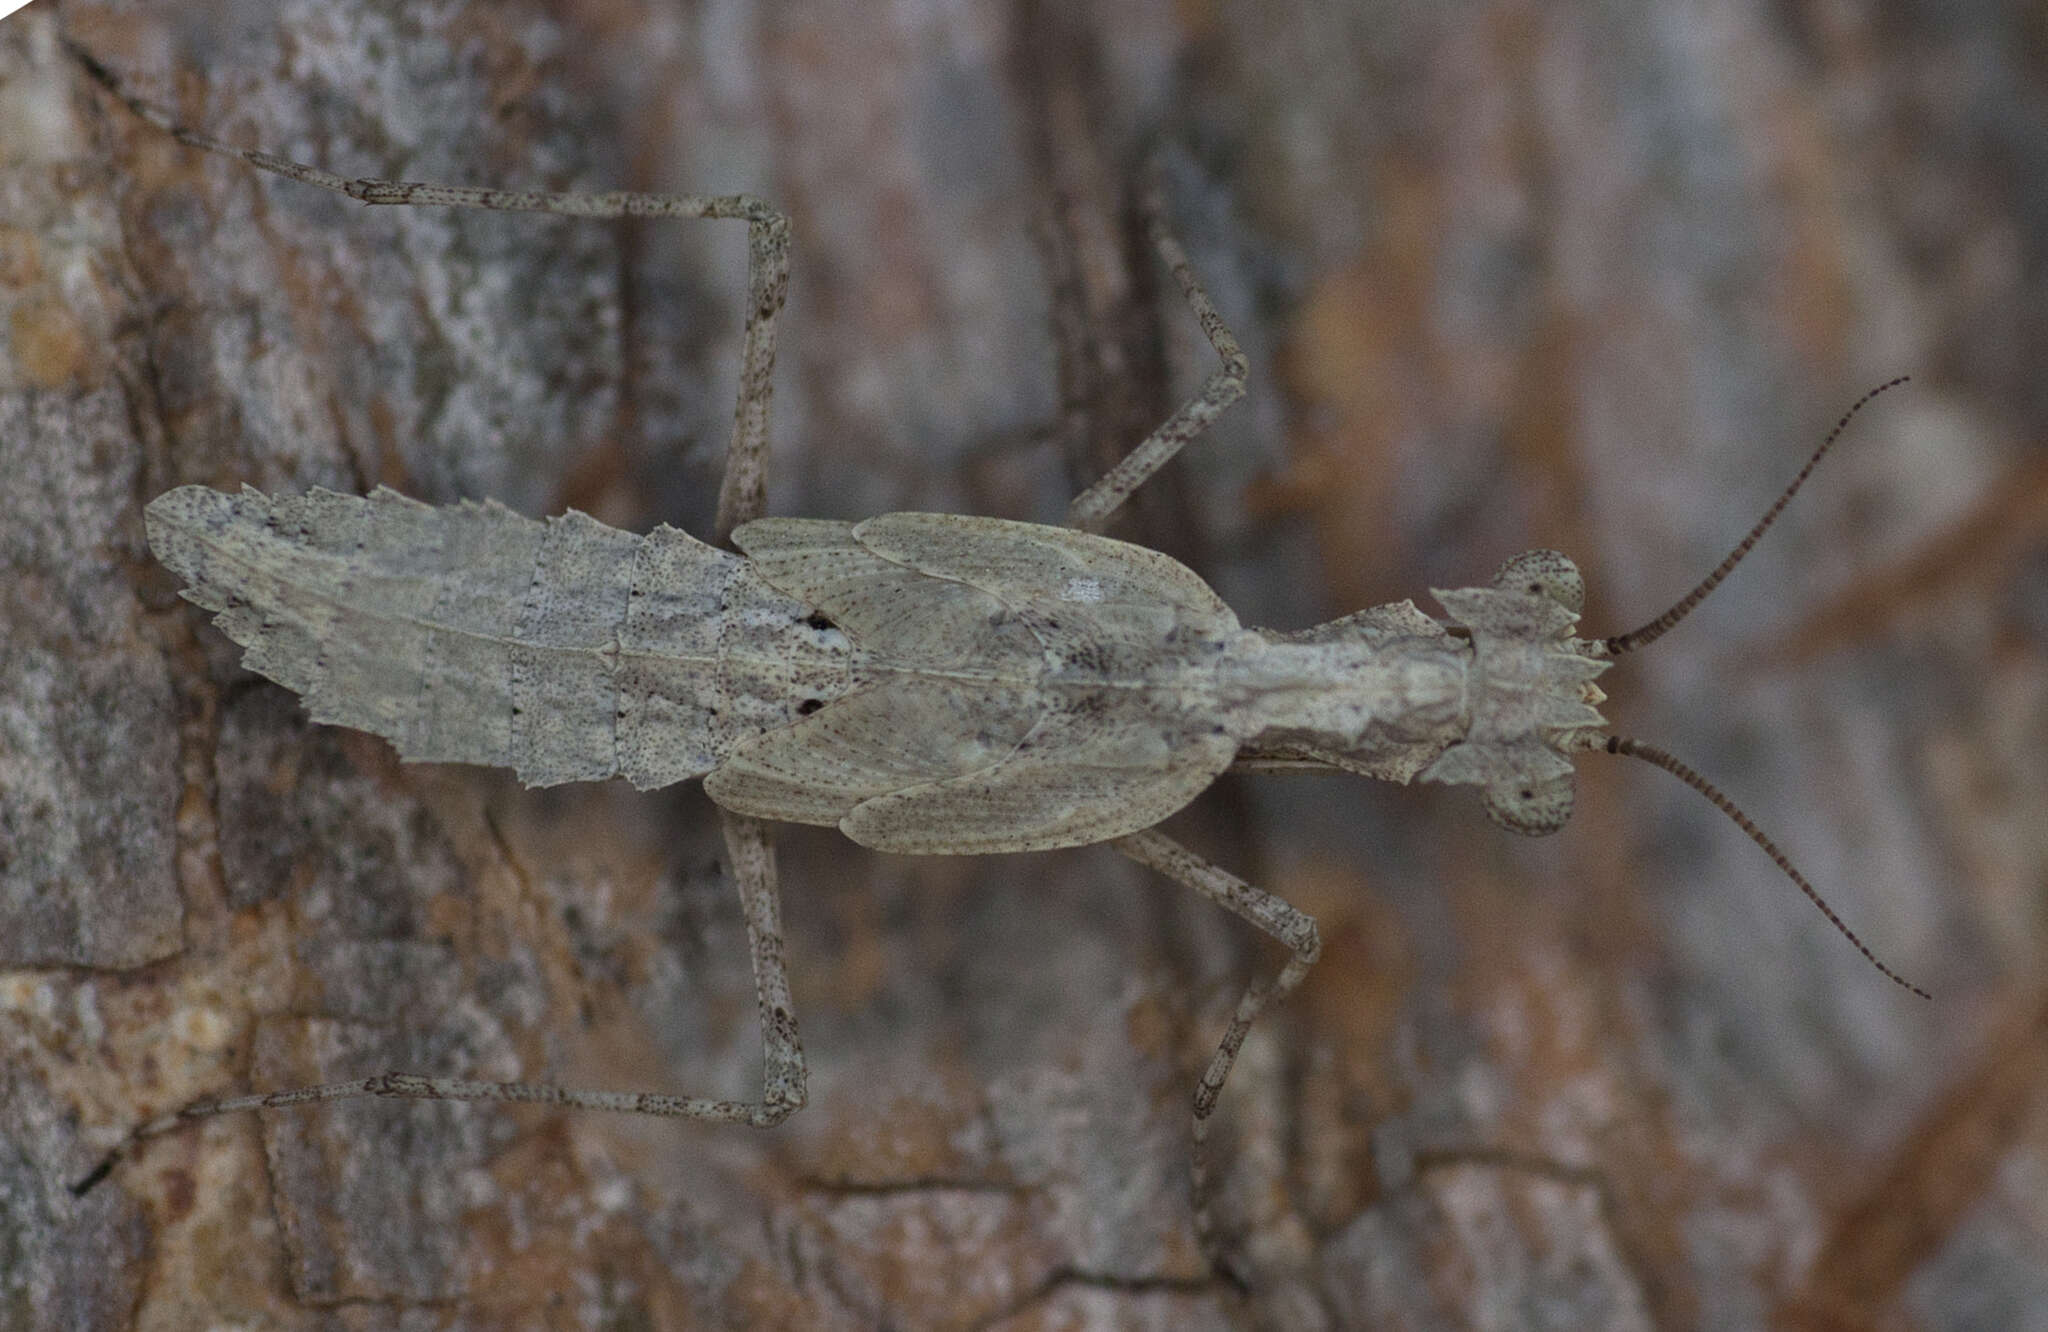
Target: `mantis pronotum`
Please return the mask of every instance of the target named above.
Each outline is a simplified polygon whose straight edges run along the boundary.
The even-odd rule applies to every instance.
[[[1104,841],[1246,919],[1291,951],[1278,977],[1248,986],[1193,1095],[1195,1226],[1215,1251],[1207,1198],[1209,1119],[1241,1045],[1264,1006],[1297,987],[1321,951],[1314,919],[1180,847],[1152,828],[1227,770],[1310,770],[1479,786],[1493,821],[1523,834],[1556,832],[1572,812],[1572,758],[1590,749],[1642,758],[1687,781],[1738,823],[1880,972],[1912,990],[1849,931],[1781,852],[1714,788],[1664,751],[1608,732],[1594,679],[1616,655],[1655,640],[1711,592],[1771,524],[1860,407],[1896,379],[1857,400],[1743,542],[1689,595],[1640,629],[1600,640],[1574,636],[1584,588],[1572,561],[1548,550],[1513,557],[1487,586],[1436,593],[1447,622],[1398,601],[1292,635],[1246,629],[1196,575],[1162,555],[1094,535],[1123,500],[1239,397],[1249,367],[1149,192],[1150,236],[1220,363],[1197,394],[1069,506],[1067,528],[942,515],[890,514],[858,524],[763,518],[775,323],[788,279],[788,223],[771,205],[747,196],[537,194],[343,177],[196,134],[134,97],[84,52],[86,66],[136,113],[186,144],[361,201],[609,217],[708,217],[744,221],[749,233],[748,317],[739,399],[714,538],[739,554],[668,529],[633,537],[573,513],[542,525],[491,505],[432,509],[383,490],[365,500],[319,491],[298,499],[180,488],[150,506],[150,543],[260,671],[304,694],[315,718],[376,732],[408,758],[510,765],[532,786],[621,775],[646,788],[699,776],[719,806],[751,940],[765,1061],[759,1099],[722,1100],[396,1074],[199,1103],[142,1124],[76,1187],[89,1189],[140,1141],[206,1115],[354,1097],[516,1101],[771,1126],[805,1103],[805,1069],[783,957],[774,865],[761,820],[825,823],[876,849],[936,853],[1023,851]]]

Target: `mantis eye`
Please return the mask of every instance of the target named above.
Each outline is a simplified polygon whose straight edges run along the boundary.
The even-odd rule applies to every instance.
[[[1499,826],[1521,835],[1540,836],[1558,832],[1570,818],[1575,801],[1575,774],[1565,773],[1555,777],[1534,781],[1501,783],[1487,788],[1482,802],[1489,818]]]
[[[1491,582],[1495,588],[1546,596],[1575,614],[1583,610],[1585,593],[1583,578],[1572,561],[1562,553],[1553,550],[1537,549],[1516,555],[1500,566]]]

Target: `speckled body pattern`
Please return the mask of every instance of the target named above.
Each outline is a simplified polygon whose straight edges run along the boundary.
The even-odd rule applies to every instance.
[[[247,653],[246,665],[303,695],[314,719],[383,735],[406,759],[511,766],[529,786],[622,776],[644,789],[702,776],[711,797],[737,814],[838,827],[857,842],[891,852],[1016,852],[1110,840],[1150,827],[1183,806],[1243,754],[1291,756],[1402,783],[1416,777],[1483,785],[1496,803],[1569,775],[1568,753],[1601,726],[1590,681],[1607,663],[1569,635],[1577,616],[1553,599],[1516,586],[1439,592],[1458,633],[1400,601],[1291,636],[1248,629],[1193,572],[1159,553],[1086,532],[986,518],[891,513],[861,523],[765,518],[736,529],[737,556],[666,526],[636,537],[574,512],[540,523],[490,503],[433,508],[382,489],[366,500],[321,490],[293,499],[184,486],[148,507],[151,547]]]

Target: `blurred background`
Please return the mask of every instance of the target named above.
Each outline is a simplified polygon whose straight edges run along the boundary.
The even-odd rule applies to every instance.
[[[2038,6],[1793,3],[1627,5],[651,0],[42,1],[0,25],[0,1238],[0,1323],[10,1327],[2048,1328],[2048,820],[2048,376],[2048,30]],[[1642,764],[1588,755],[1573,824],[1542,842],[1499,833],[1469,791],[1305,777],[1225,779],[1168,830],[1321,920],[1323,962],[1248,1043],[1218,1121],[1219,1218],[1251,1291],[1214,1281],[1194,1244],[1186,1189],[1188,1096],[1246,977],[1281,958],[1239,922],[1102,849],[979,859],[881,857],[818,828],[781,831],[784,906],[813,1103],[774,1133],[548,1111],[365,1103],[219,1120],[153,1142],[83,1200],[66,1191],[132,1124],[198,1097],[399,1069],[735,1096],[759,1086],[753,991],[714,816],[697,788],[522,791],[504,772],[399,765],[381,741],[307,724],[291,695],[252,676],[146,555],[140,506],[174,484],[400,491],[708,532],[735,388],[745,244],[731,224],[609,224],[363,207],[177,147],[94,91],[61,35],[208,133],[350,174],[545,188],[759,192],[790,213],[796,244],[776,382],[772,511],[849,518],[905,507],[1056,521],[1067,498],[1188,396],[1214,361],[1138,227],[1139,169],[1157,157],[1178,231],[1254,366],[1247,399],[1150,489],[1117,532],[1187,560],[1250,622],[1286,628],[1484,578],[1525,547],[1565,549],[1588,576],[1587,632],[1632,629],[1687,591],[1763,511],[1850,400],[1896,373],[1915,379],[1870,407],[1755,556],[1681,628],[1603,678],[1616,728],[1676,750],[1769,828],[1849,924],[1932,1003],[1886,983],[1707,802]]]

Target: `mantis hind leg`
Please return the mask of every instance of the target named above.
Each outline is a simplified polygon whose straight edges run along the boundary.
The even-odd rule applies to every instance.
[[[728,815],[725,829],[729,856],[747,925],[760,1014],[763,1048],[763,1086],[759,1100],[727,1100],[656,1093],[574,1089],[543,1083],[485,1081],[396,1073],[194,1103],[139,1125],[71,1190],[83,1196],[144,1141],[214,1115],[363,1097],[412,1100],[550,1104],[561,1107],[772,1127],[803,1106],[807,1098],[806,1073],[786,972],[774,859],[761,824]]]
[[[765,507],[765,473],[775,345],[774,322],[786,299],[791,231],[785,214],[751,195],[677,195],[635,192],[559,193],[347,177],[258,150],[236,146],[184,126],[162,108],[137,98],[90,51],[71,43],[70,52],[90,76],[133,113],[184,144],[298,182],[374,205],[433,206],[594,218],[707,218],[745,221],[748,231],[747,311],[734,425],[717,512],[715,539],[723,544],[735,526],[761,514]]]

